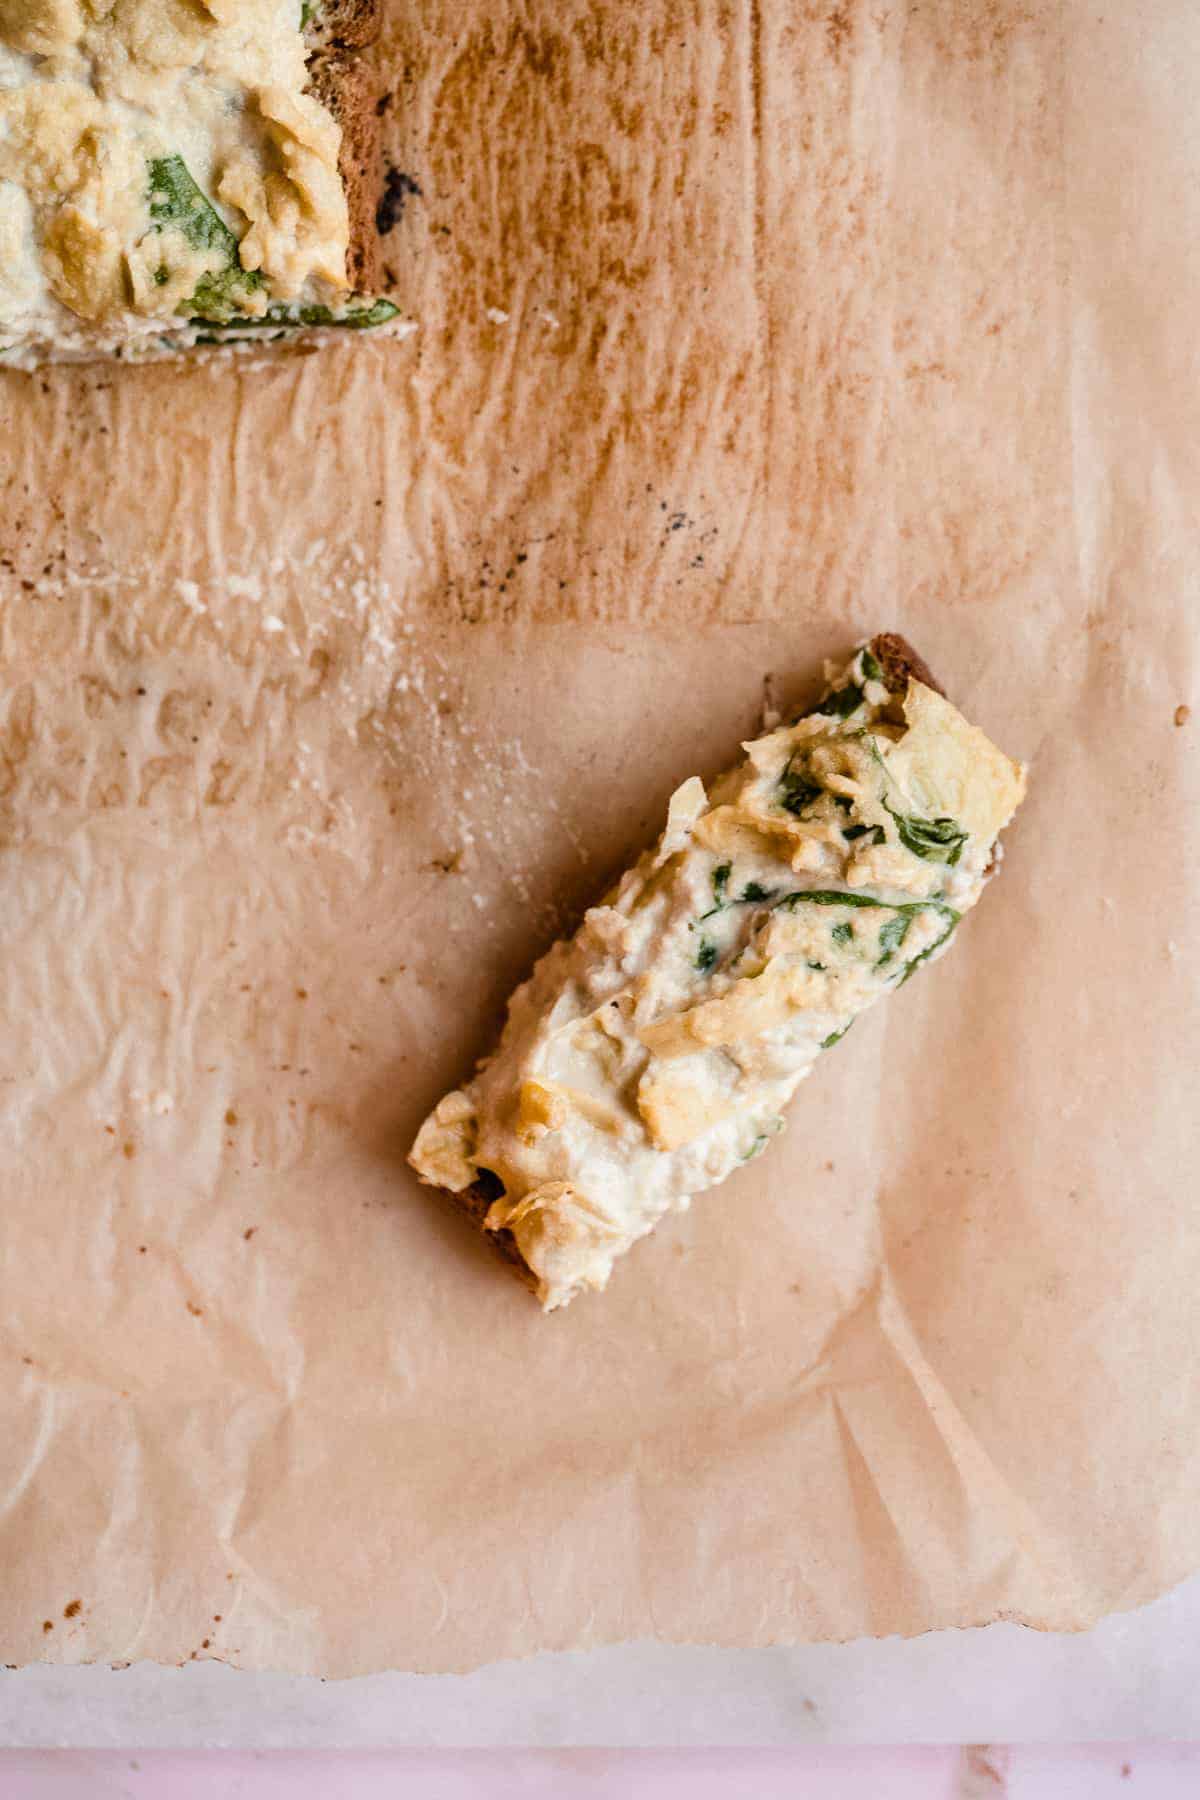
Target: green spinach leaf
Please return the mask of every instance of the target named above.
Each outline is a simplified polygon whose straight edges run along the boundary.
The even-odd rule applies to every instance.
[[[879,932],[878,943],[880,954],[876,963],[876,968],[881,968],[891,961],[897,950],[902,947],[913,922],[913,915],[898,913],[882,925]]]
[[[943,816],[931,821],[912,815],[905,815],[892,808],[885,799],[884,805],[896,822],[902,844],[912,853],[924,860],[955,866],[959,860],[968,835],[952,818]]]
[[[776,904],[780,908],[794,912],[796,905],[805,904],[828,906],[842,906],[865,909],[889,909],[890,903],[866,894],[836,890],[802,890],[787,894]]]
[[[157,229],[177,228],[193,248],[220,251],[228,260],[237,261],[238,239],[195,181],[181,156],[174,153],[149,162],[149,214]]]
[[[799,816],[815,801],[819,798],[822,792],[820,785],[812,782],[802,769],[794,768],[790,762],[778,784],[778,804],[791,814]]]
[[[262,275],[257,271],[246,271],[237,266],[201,276],[191,297],[177,309],[183,315],[200,317],[207,323],[220,324],[228,322],[239,306],[244,305],[246,294],[264,286]]]
[[[816,710],[821,715],[831,714],[843,718],[850,717],[863,703],[864,695],[861,687],[852,683],[828,696]]]
[[[262,316],[233,316],[219,322],[230,331],[258,329],[290,330],[304,328],[333,328],[359,330],[371,329],[386,323],[398,316],[400,309],[391,301],[380,298],[367,307],[352,307],[341,314],[321,305],[295,305],[280,303],[269,307]]]
[[[938,938],[924,950],[908,962],[898,985],[903,985],[912,975],[918,966],[936,952],[950,937],[960,921],[961,915],[947,906],[938,906],[937,910],[947,919],[946,927]]]
[[[712,875],[712,888],[716,903],[701,915],[698,922],[702,922],[726,909],[730,903],[727,891],[732,869],[732,862],[725,862],[714,869]]]
[[[222,256],[226,267],[202,274],[191,297],[176,310],[183,316],[197,316],[207,323],[227,323],[249,295],[266,285],[260,271],[241,268],[238,239],[193,178],[182,157],[175,153],[149,161],[149,213],[155,230],[177,229],[193,248]],[[169,270],[165,265],[155,272],[155,282],[162,286],[169,278]]]

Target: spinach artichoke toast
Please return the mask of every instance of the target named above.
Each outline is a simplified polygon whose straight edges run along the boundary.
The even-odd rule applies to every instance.
[[[34,366],[45,361],[168,355],[202,344],[387,325],[397,318],[397,307],[377,294],[380,276],[375,214],[379,169],[376,88],[362,53],[378,30],[381,0],[0,0],[0,366]]]
[[[616,1258],[659,1221],[766,1148],[798,1083],[868,1007],[946,949],[960,918],[977,902],[999,859],[998,836],[1023,798],[1026,773],[961,716],[904,639],[883,633],[861,646],[813,711],[744,745],[745,759],[706,791],[696,777],[673,794],[663,837],[586,917],[573,939],[555,944],[512,998],[498,1048],[465,1087],[444,1096],[420,1130],[409,1160],[424,1182],[444,1189],[492,1239],[549,1311],[607,1282]]]

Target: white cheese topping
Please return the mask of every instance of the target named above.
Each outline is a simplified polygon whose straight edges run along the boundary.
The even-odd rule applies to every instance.
[[[309,93],[300,0],[0,0],[0,354],[10,363],[150,348],[167,332],[183,341],[207,324],[262,318],[275,306],[340,306],[346,299],[347,203],[339,172],[340,130],[329,112]]]
[[[444,1098],[420,1132],[410,1161],[426,1181],[461,1193],[487,1171],[503,1185],[486,1224],[511,1231],[549,1310],[583,1289],[605,1287],[615,1259],[658,1221],[765,1148],[800,1080],[861,1012],[945,948],[957,923],[982,893],[998,835],[1024,795],[1024,774],[936,692],[913,679],[901,697],[889,692],[869,644],[856,655],[817,711],[746,745],[745,761],[707,793],[695,777],[674,794],[663,838],[585,919],[574,940],[556,944],[514,996],[498,1051],[467,1087]]]

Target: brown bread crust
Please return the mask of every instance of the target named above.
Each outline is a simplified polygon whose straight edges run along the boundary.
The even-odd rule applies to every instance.
[[[450,1190],[443,1190],[459,1209],[490,1241],[493,1248],[532,1292],[536,1290],[536,1278],[523,1257],[513,1234],[506,1228],[495,1231],[487,1230],[485,1220],[492,1201],[503,1191],[502,1185],[494,1175],[489,1182],[482,1179],[457,1194]]]
[[[380,81],[361,51],[377,37],[381,20],[381,0],[325,0],[308,26],[310,91],[328,108],[342,131],[340,171],[348,202],[350,231],[346,273],[355,293],[377,294],[382,284],[382,256],[374,219],[381,192],[380,121],[377,108]]]
[[[899,693],[904,691],[910,679],[914,679],[944,696],[944,691],[924,661],[906,639],[895,633],[881,633],[871,639],[868,647],[883,669],[884,681],[890,692]]]
[[[379,33],[382,13],[381,0],[318,0],[306,27],[307,39],[314,49],[357,49],[375,41]]]

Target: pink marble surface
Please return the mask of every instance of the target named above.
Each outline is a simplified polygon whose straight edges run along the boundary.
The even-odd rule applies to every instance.
[[[338,1753],[0,1752],[0,1796],[7,1800],[265,1800],[509,1800],[759,1800],[1136,1800],[1193,1800],[1200,1791],[1200,1746],[1128,1745],[1069,1748],[931,1748],[777,1751],[486,1751]]]

